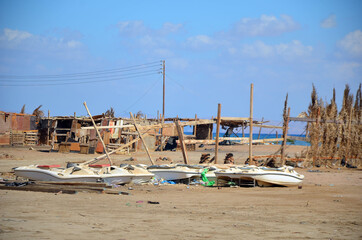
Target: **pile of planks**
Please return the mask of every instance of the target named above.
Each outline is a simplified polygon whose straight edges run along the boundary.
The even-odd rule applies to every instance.
[[[105,183],[78,182],[48,182],[44,181],[26,182],[16,182],[2,181],[0,184],[0,189],[7,190],[29,191],[40,192],[56,193],[71,194],[77,194],[78,192],[95,193],[113,194],[117,194],[130,195],[126,192],[123,192],[118,189],[112,189],[112,186],[110,186]]]

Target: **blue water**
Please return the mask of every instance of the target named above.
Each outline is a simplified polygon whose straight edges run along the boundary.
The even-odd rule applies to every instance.
[[[271,134],[262,134],[264,133],[260,134],[260,138],[259,139],[263,139],[278,138],[282,138],[282,134],[278,134],[278,137],[275,133]],[[294,143],[290,142],[287,142],[287,145],[295,145],[310,146],[310,143],[308,142],[296,140],[295,139]],[[229,137],[242,137],[242,133],[238,133],[237,136],[234,134],[233,134]],[[292,136],[305,137],[305,135],[290,134],[289,136]],[[255,133],[253,135],[253,139],[258,139],[258,135],[259,134]],[[185,132],[186,135],[192,135],[192,132]],[[245,133],[244,137],[249,137],[249,133]],[[213,139],[217,138],[216,137],[216,133],[213,133]],[[223,137],[224,133],[220,133],[219,136],[219,137]],[[283,142],[278,142],[278,144],[281,144]]]

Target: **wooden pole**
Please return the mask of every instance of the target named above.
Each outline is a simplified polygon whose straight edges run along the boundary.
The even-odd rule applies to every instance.
[[[90,117],[93,124],[94,128],[96,131],[97,135],[100,140],[102,144],[108,160],[111,166],[112,165],[113,165],[112,161],[109,155],[103,140],[99,132],[95,122],[94,121],[90,112],[87,106],[86,102],[83,103],[87,111],[87,112]]]
[[[242,137],[244,138],[245,137],[244,126],[244,121],[242,124]]]
[[[288,128],[290,112],[290,106],[288,109],[287,116],[284,116],[284,123],[283,136],[283,140],[281,150],[281,158],[282,164],[284,167],[285,163],[285,153],[287,138]]]
[[[194,125],[193,134],[196,138],[196,135],[197,125]],[[195,114],[195,123],[197,120],[197,114]]]
[[[315,129],[314,133],[318,133],[313,135],[316,135],[312,138],[314,138],[314,145],[312,150],[313,158],[313,167],[317,166],[316,165],[316,160],[318,153],[317,155],[318,148],[319,136],[319,132],[320,110],[320,106],[317,111],[317,116],[316,120]]]
[[[346,164],[348,160],[351,155],[349,152],[350,147],[351,143],[351,128],[352,114],[353,108],[354,107],[350,106],[350,111],[348,125],[348,134],[346,150],[347,150],[345,156],[345,158]],[[344,165],[347,166],[347,165],[348,164]]]
[[[176,126],[178,133],[179,138],[181,146],[182,154],[183,154],[184,162],[185,164],[189,164],[187,152],[186,146],[184,140],[184,136],[182,126],[181,128],[180,123],[178,119],[177,121],[175,121]]]
[[[252,165],[252,154],[253,156],[252,149],[252,142],[253,138],[252,133],[253,135],[253,84],[251,84],[250,91],[250,111],[249,128],[249,165]]]
[[[165,60],[162,61],[163,71],[162,70],[163,74],[163,98],[162,115],[162,125],[164,124],[165,112]],[[161,129],[161,140],[160,151],[163,151],[163,137],[164,139],[163,132],[163,126]]]
[[[50,110],[48,110],[48,114],[47,129],[47,145],[49,145],[50,139],[50,123],[49,125],[50,121]]]
[[[146,151],[150,161],[153,166],[154,164],[154,163],[152,159],[149,151],[145,141],[137,125],[134,117],[131,111],[130,114],[130,115],[134,123],[135,128],[139,135],[139,137],[140,137]]]
[[[259,140],[260,138],[262,128],[262,124],[263,124],[264,118],[262,118],[262,122],[260,125],[258,137]]]
[[[215,164],[217,164],[218,156],[219,137],[220,127],[221,115],[220,117],[221,113],[221,105],[219,102],[218,106],[217,121],[216,137],[215,144],[215,155],[214,160],[215,158]]]

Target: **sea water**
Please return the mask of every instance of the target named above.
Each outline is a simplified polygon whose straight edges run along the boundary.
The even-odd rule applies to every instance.
[[[278,138],[282,138],[282,134],[278,134],[278,137],[275,133],[269,134],[262,133],[261,132],[260,137],[258,133],[254,133],[253,136],[253,140],[260,139],[267,139]],[[287,145],[295,145],[310,146],[310,144],[309,142],[297,140],[292,140],[294,141],[287,141]],[[242,134],[240,133],[235,133],[237,134],[233,134],[229,137],[242,137]],[[305,135],[291,134],[287,135],[290,136],[294,136],[301,137],[305,137]],[[267,142],[270,144],[282,144],[282,142],[280,141],[278,142]],[[192,132],[185,132],[186,135],[192,135]],[[244,137],[249,138],[249,134],[247,133],[245,133]],[[223,137],[225,133],[221,133],[220,132],[219,137]],[[217,138],[216,137],[216,133],[213,133],[213,139]]]

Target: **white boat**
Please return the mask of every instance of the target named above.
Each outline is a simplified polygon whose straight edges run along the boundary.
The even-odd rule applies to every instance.
[[[240,181],[255,181],[260,186],[270,186],[275,185],[286,186],[290,186],[299,185],[303,181],[304,177],[303,175],[299,174],[291,167],[286,166],[279,168],[272,168],[262,167],[250,166],[248,167],[237,167],[221,170],[215,172],[217,179],[232,179]]]
[[[194,167],[193,169],[190,165],[152,165],[147,168],[147,170],[154,174],[155,174],[155,178],[158,180],[162,179],[167,181],[174,180],[189,179],[193,177],[201,176],[201,170],[204,168],[198,168]]]
[[[215,172],[216,177],[219,179],[226,179],[224,180],[233,179],[250,181],[254,180],[253,177],[256,173],[257,172],[259,172],[257,168],[255,166],[247,167],[238,167],[234,166],[236,167],[231,167],[227,169],[220,170]]]
[[[132,182],[136,183],[148,181],[155,175],[142,168],[134,166],[125,166],[121,167],[113,166],[106,166],[98,168],[84,165],[82,166],[74,166],[66,168],[62,168],[58,165],[29,165],[31,166],[26,166],[14,168],[14,171],[17,176],[23,177],[31,180],[44,181],[73,182],[105,182],[109,184],[124,184]]]
[[[289,186],[295,186],[301,184],[304,179],[304,175],[299,174],[291,167],[283,166],[285,167],[277,168],[269,168],[263,167],[259,168],[261,172],[253,176],[253,177],[257,182],[259,186],[268,186],[272,185]]]

